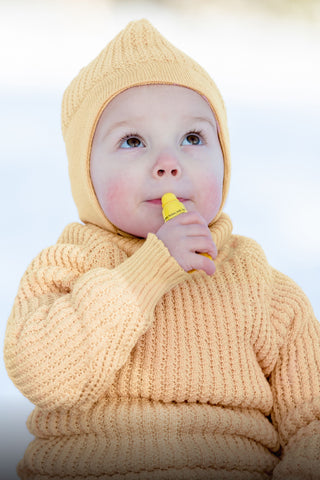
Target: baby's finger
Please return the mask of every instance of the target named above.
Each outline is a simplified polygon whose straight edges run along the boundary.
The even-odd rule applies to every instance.
[[[210,241],[206,247],[206,245],[201,248],[196,247],[198,248],[195,251],[195,253],[207,253],[212,259],[216,259],[217,255],[217,249],[215,245],[216,244],[211,244]]]
[[[207,223],[205,219],[196,211],[190,211],[181,214],[168,221],[177,223],[182,225],[197,224],[201,224],[206,226],[207,228]]]
[[[207,237],[211,238],[211,233],[207,226],[205,224],[195,223],[190,223],[192,224],[187,224],[179,225],[180,228],[184,235],[190,237],[201,237],[199,236]]]
[[[214,262],[212,260],[205,256],[200,254],[196,254],[193,259],[192,262],[192,268],[190,271],[191,274],[194,270],[198,271],[201,270],[205,272],[205,273],[209,275],[213,275],[215,273],[216,269]]]
[[[194,235],[190,235],[187,237],[188,247],[189,251],[195,252],[208,253],[212,258],[216,258],[217,256],[217,248],[215,244],[212,239],[210,231],[203,235],[197,235],[199,236]]]

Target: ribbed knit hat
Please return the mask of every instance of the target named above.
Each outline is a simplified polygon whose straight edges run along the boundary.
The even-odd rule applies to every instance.
[[[221,207],[213,222],[220,216],[228,192],[230,177],[230,152],[226,113],[223,100],[217,87],[206,71],[188,56],[165,39],[151,24],[148,20],[131,21],[101,52],[92,62],[81,70],[64,92],[62,106],[62,130],[69,162],[69,172],[72,192],[81,220],[85,223],[92,223],[110,231],[120,232],[106,217],[97,199],[90,177],[90,157],[92,141],[96,126],[102,112],[108,103],[121,92],[133,86],[152,84],[173,84],[190,88],[206,97],[214,113],[219,126],[219,137],[224,159],[224,181]]]

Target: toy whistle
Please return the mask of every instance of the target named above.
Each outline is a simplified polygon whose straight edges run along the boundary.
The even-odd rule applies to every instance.
[[[162,196],[161,202],[162,200],[162,214],[165,222],[173,218],[182,213],[188,212],[187,210],[182,202],[179,201],[176,196],[172,193],[167,193]],[[212,260],[212,257],[208,253],[200,252],[199,254],[207,257]],[[190,273],[196,271],[192,270],[188,272]]]

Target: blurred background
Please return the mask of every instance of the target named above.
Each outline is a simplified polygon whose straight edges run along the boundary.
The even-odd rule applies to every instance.
[[[320,2],[308,0],[171,0],[130,1],[118,0],[0,0],[0,81],[1,235],[0,337],[2,346],[6,324],[21,277],[32,258],[42,249],[54,243],[67,223],[78,220],[69,185],[66,156],[60,128],[60,108],[63,91],[82,66],[90,62],[111,39],[131,20],[146,17],[173,43],[198,61],[212,76],[223,94],[228,112],[232,151],[232,175],[230,193],[225,210],[232,218],[235,233],[254,238],[262,245],[271,264],[294,279],[308,295],[318,319],[320,319],[320,244],[319,239],[320,175]],[[2,478],[15,479],[15,466],[32,438],[25,426],[26,419],[33,407],[12,384],[6,374],[1,354],[0,365],[0,425],[1,465],[6,464],[7,472],[1,471]]]

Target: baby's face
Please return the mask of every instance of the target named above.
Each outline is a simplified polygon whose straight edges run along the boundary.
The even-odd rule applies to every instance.
[[[107,218],[120,229],[136,236],[145,238],[149,232],[156,233],[163,223],[161,198],[164,193],[172,192],[183,202],[188,210],[197,210],[209,224],[218,211],[221,203],[223,179],[223,158],[218,137],[216,122],[211,109],[203,97],[194,91],[180,86],[164,85],[149,85],[130,88],[114,98],[104,110],[99,120],[93,139],[90,164],[91,179],[99,202]]]

